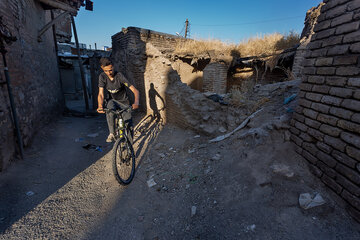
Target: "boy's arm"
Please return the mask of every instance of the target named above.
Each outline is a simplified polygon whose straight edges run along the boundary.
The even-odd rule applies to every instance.
[[[133,109],[137,109],[139,106],[139,92],[132,84],[129,88],[133,93],[135,97],[134,103],[133,103],[132,107]]]
[[[98,105],[97,112],[102,113],[104,113],[103,109],[104,95],[104,88],[100,87],[99,88],[98,101]]]

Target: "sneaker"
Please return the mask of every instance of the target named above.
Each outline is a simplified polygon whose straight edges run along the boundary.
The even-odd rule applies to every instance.
[[[111,143],[109,142],[114,142],[115,141],[115,137],[114,134],[110,133],[107,138],[106,141],[106,142]]]

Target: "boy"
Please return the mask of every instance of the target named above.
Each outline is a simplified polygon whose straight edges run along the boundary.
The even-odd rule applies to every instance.
[[[99,86],[98,103],[98,107],[97,112],[104,113],[103,107],[104,101],[104,89],[106,89],[110,94],[112,98],[107,104],[107,108],[112,110],[121,109],[125,107],[130,105],[129,97],[126,92],[126,86],[133,92],[135,99],[132,105],[132,109],[137,109],[139,106],[139,91],[125,78],[123,74],[114,72],[113,68],[113,64],[109,58],[100,58],[100,64],[103,71],[99,76]],[[109,135],[106,140],[106,142],[113,142],[115,139],[115,114],[111,113],[106,113],[106,115],[109,131]],[[125,120],[131,120],[131,113],[126,111],[125,116]]]

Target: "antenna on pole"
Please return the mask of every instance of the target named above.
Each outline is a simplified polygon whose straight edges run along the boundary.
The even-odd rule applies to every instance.
[[[185,24],[185,36],[184,36],[186,39],[189,31],[189,23],[188,19],[186,19]]]

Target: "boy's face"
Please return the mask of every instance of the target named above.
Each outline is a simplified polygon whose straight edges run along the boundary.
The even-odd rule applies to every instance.
[[[102,69],[107,76],[112,78],[113,76],[113,72],[114,74],[113,69],[113,65],[109,65],[105,66],[101,66]]]

